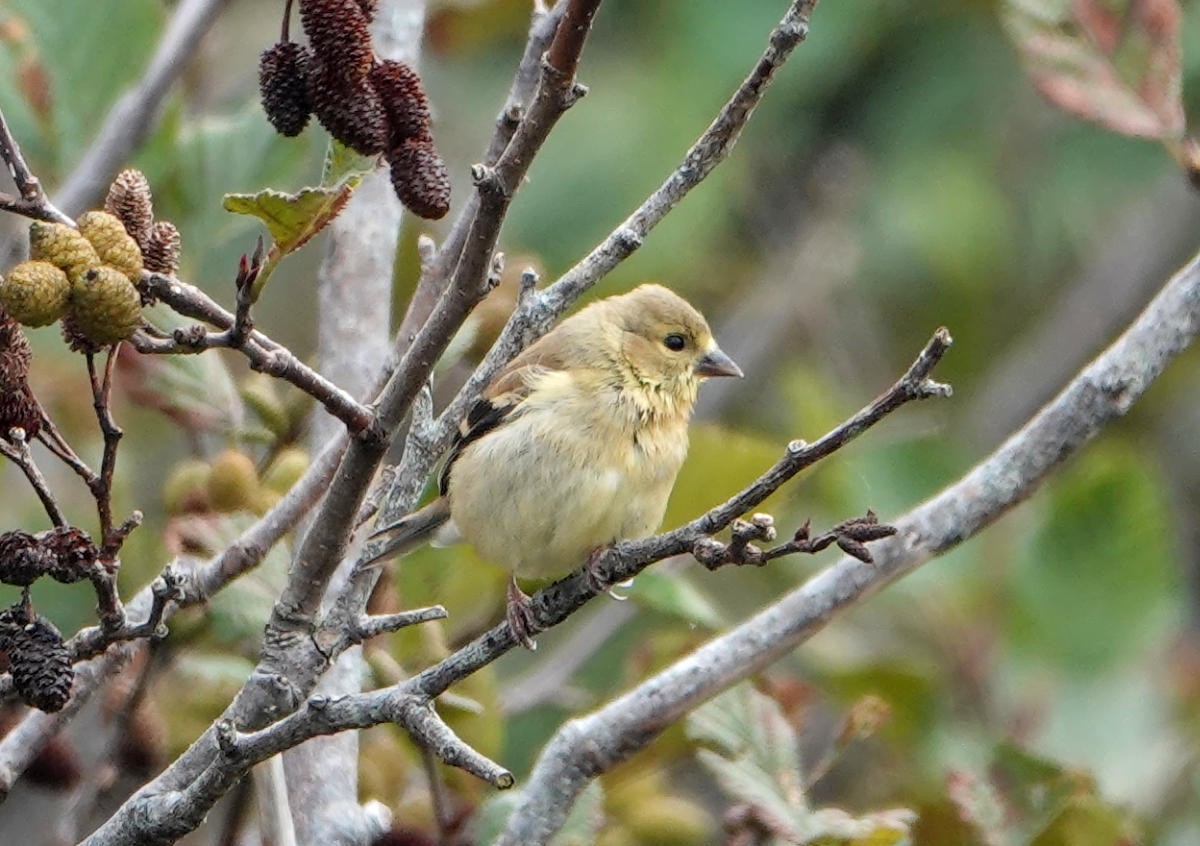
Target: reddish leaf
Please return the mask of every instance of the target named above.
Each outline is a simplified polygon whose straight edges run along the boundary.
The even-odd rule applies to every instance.
[[[1047,3],[1036,0],[1007,0],[1006,29],[1014,41],[1039,92],[1058,107],[1122,134],[1159,139],[1180,139],[1185,126],[1181,96],[1180,10],[1176,0],[1075,0]]]

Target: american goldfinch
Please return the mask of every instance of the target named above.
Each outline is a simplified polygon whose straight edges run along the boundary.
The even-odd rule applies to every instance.
[[[687,426],[703,378],[743,375],[738,367],[717,345],[704,318],[694,307],[665,287],[647,283],[626,294],[602,299],[577,312],[515,358],[498,374],[466,416],[439,476],[440,497],[375,534],[388,536],[385,546],[365,567],[429,541],[441,546],[466,539],[485,558],[510,572],[506,618],[518,639],[532,650],[531,635],[539,630],[526,597],[515,578],[555,578],[586,562],[589,584],[598,592],[606,589],[590,566],[600,551],[620,540],[647,537],[658,528],[688,447]]]

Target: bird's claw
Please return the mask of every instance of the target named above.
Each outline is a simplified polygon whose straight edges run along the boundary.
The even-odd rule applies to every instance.
[[[585,583],[594,596],[610,592],[614,584],[600,571],[599,563],[605,553],[610,547],[598,547],[590,553],[583,569]]]
[[[510,577],[507,591],[506,614],[506,620],[516,640],[529,650],[536,651],[537,647],[532,635],[542,632],[543,628],[537,619],[529,596],[522,591],[514,579]]]

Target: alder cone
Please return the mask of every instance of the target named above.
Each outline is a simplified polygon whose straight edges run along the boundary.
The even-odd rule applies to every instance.
[[[144,264],[141,248],[134,238],[128,234],[123,223],[117,216],[106,211],[87,211],[78,217],[77,223],[80,232],[93,245],[102,263],[116,268],[126,275],[130,282],[136,284],[140,277]]]
[[[30,250],[30,259],[36,261],[46,261],[62,269],[72,281],[101,263],[95,247],[77,230],[64,224],[55,222],[34,221],[30,226],[29,234]]]
[[[41,545],[33,535],[18,529],[0,534],[0,581],[6,584],[24,587],[30,585],[47,572],[54,563],[53,555]]]
[[[72,526],[58,526],[38,535],[38,540],[41,546],[52,558],[52,562],[45,572],[56,581],[66,584],[77,582],[88,577],[89,572],[99,556],[99,551],[87,533],[82,529]]]
[[[440,219],[448,212],[450,200],[450,182],[445,164],[431,142],[410,139],[389,150],[388,157],[392,185],[402,204],[412,212],[426,219]]]
[[[95,354],[103,350],[104,345],[90,339],[78,323],[73,312],[69,309],[60,322],[61,333],[65,342],[72,351],[85,354],[89,353]]]
[[[89,271],[73,283],[70,312],[63,320],[64,330],[69,322],[71,334],[79,333],[93,344],[102,347],[127,339],[142,324],[140,296],[136,288],[122,272],[108,265],[102,265]]]
[[[68,651],[58,630],[47,620],[40,616],[28,621],[22,610],[9,608],[0,614],[0,650],[7,652],[14,689],[25,703],[44,712],[55,712],[61,709],[69,699],[74,674]]]
[[[338,82],[337,86],[344,94],[354,90],[365,80],[373,61],[373,52],[367,16],[357,0],[300,0],[300,15],[303,28],[309,39],[309,45],[314,55],[325,67],[330,77]]]
[[[280,134],[289,137],[296,137],[305,128],[311,115],[311,106],[308,99],[306,77],[310,53],[304,46],[294,42],[277,42],[260,55],[259,80],[261,103],[269,121]]]
[[[386,113],[388,124],[388,145],[395,148],[408,139],[431,140],[430,128],[431,122],[428,101],[420,78],[416,71],[403,62],[387,60],[373,65],[368,79],[378,93]]]
[[[28,370],[31,359],[31,348],[27,337],[18,322],[0,307],[0,402],[5,395],[25,386],[27,382]]]
[[[24,325],[33,327],[46,326],[60,319],[66,308],[70,290],[70,283],[64,271],[49,262],[31,260],[19,263],[10,270],[8,277],[0,282],[0,303],[8,315]]]
[[[110,186],[104,205],[104,210],[118,218],[143,251],[147,248],[153,222],[153,211],[151,190],[147,179],[141,171],[131,168],[120,172]]]
[[[362,155],[376,155],[387,147],[388,127],[387,116],[378,93],[365,79],[349,90],[320,58],[316,57],[310,64],[307,79],[309,100],[319,122],[334,138]]]
[[[147,271],[172,275],[177,272],[181,253],[181,237],[177,228],[170,221],[159,221],[154,223],[144,252],[144,266]]]
[[[14,428],[23,428],[27,440],[32,440],[40,432],[41,422],[40,408],[27,387],[22,385],[13,390],[0,392],[0,439],[11,440],[10,430]]]

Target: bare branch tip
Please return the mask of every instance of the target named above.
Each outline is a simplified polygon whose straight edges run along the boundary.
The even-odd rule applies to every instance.
[[[950,384],[927,379],[921,382],[917,387],[916,393],[919,398],[948,398],[953,396],[953,389]]]
[[[642,235],[630,227],[624,226],[613,233],[617,244],[623,249],[629,252],[635,251],[643,245],[644,239]]]
[[[222,719],[215,724],[214,731],[216,742],[221,753],[225,756],[231,758],[235,757],[239,754],[238,743],[239,734],[232,720]]]

